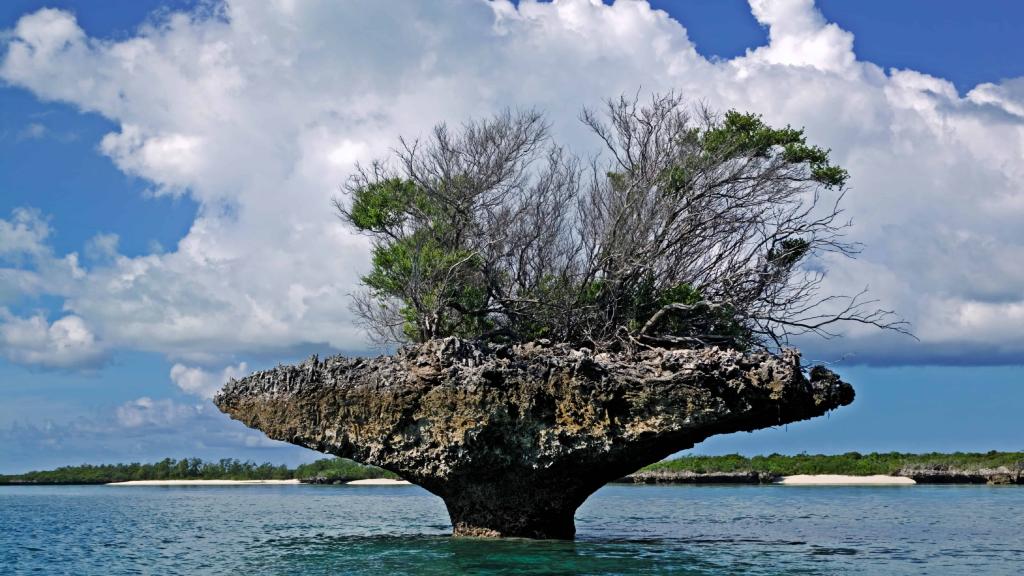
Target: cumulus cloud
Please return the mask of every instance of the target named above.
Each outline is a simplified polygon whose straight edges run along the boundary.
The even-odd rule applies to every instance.
[[[992,362],[1019,362],[1024,354],[1024,280],[1019,263],[1024,252],[1024,92],[1020,79],[981,85],[962,97],[948,81],[909,70],[885,70],[855,57],[852,34],[822,17],[811,0],[750,0],[753,15],[769,29],[769,43],[731,60],[711,61],[698,54],[681,24],[643,2],[559,0],[550,3],[468,0],[448,2],[274,2],[229,0],[214,12],[171,14],[120,41],[90,38],[67,11],[46,9],[24,16],[7,37],[0,77],[47,100],[59,100],[108,118],[120,126],[97,145],[122,170],[149,180],[158,194],[188,194],[201,206],[188,235],[166,252],[131,258],[118,255],[84,272],[71,262],[49,265],[66,276],[58,284],[67,310],[107,344],[146,349],[207,366],[233,355],[315,344],[350,350],[366,345],[347,312],[348,295],[367,266],[367,242],[343,229],[330,212],[329,202],[356,163],[384,154],[399,135],[423,135],[434,122],[488,114],[510,105],[547,109],[559,139],[586,154],[599,148],[576,121],[580,106],[598,104],[603,97],[674,89],[717,107],[759,111],[770,123],[803,126],[853,174],[846,213],[854,219],[852,238],[868,246],[858,261],[828,260],[830,285],[847,293],[869,284],[875,296],[914,323],[920,343],[851,328],[847,339],[817,348],[824,355],[849,350],[868,362],[959,362],[973,350]],[[33,281],[0,276],[0,290],[30,290]],[[65,261],[43,249],[35,258]]]
[[[31,469],[46,469],[85,462],[107,462],[153,461],[167,457],[199,457],[210,460],[225,458],[249,459],[259,462],[287,463],[292,466],[319,458],[324,455],[303,448],[271,440],[237,422],[224,417],[210,404],[192,404],[143,397],[128,401],[118,406],[55,421],[16,423],[0,428],[0,473],[21,473]],[[53,408],[53,399],[47,399],[47,407]]]
[[[0,258],[11,259],[20,256],[37,257],[48,254],[48,249],[45,242],[51,231],[49,225],[41,216],[38,210],[32,210],[24,208],[14,209],[10,220],[0,219]]]
[[[206,399],[212,398],[215,392],[229,380],[233,378],[239,378],[248,374],[247,363],[243,362],[235,366],[228,366],[218,372],[212,372],[199,367],[189,367],[179,363],[174,364],[170,371],[170,377],[177,387],[186,393],[196,395]]]
[[[74,368],[94,366],[100,363],[104,357],[105,351],[94,335],[86,326],[82,318],[74,315],[67,315],[50,323],[42,313],[26,317],[21,317],[11,314],[7,308],[0,308],[0,353],[5,359],[17,363],[47,368]]]
[[[86,256],[94,260],[106,260],[116,257],[118,253],[119,235],[111,233],[100,233],[91,238],[86,245],[85,250]]]
[[[62,257],[56,256],[48,244],[48,239],[52,232],[47,222],[38,211],[21,208],[14,210],[9,220],[0,218],[0,356],[9,361],[44,368],[61,368],[94,367],[101,363],[105,356],[105,349],[82,317],[75,314],[66,314],[50,323],[44,312],[35,312],[29,315],[18,315],[5,305],[17,302],[21,296],[47,294],[65,296],[72,293],[76,284],[85,278],[86,272],[79,266],[77,254],[72,253]]]
[[[769,45],[748,51],[745,60],[778,65],[812,67],[822,71],[840,72],[851,69],[855,62],[853,50],[853,35],[834,24],[826,22],[821,14],[815,9],[814,0],[749,0],[754,17],[769,30]]]
[[[196,407],[177,403],[169,399],[154,400],[148,397],[142,397],[125,403],[116,409],[117,420],[120,425],[129,428],[137,428],[146,426],[171,428],[179,426],[182,422],[196,415],[197,411]]]
[[[214,450],[222,451],[241,448],[272,449],[278,457],[294,458],[298,454],[305,454],[307,460],[315,453],[286,443],[269,439],[261,433],[247,428],[226,418],[210,404],[206,402],[196,404],[184,403],[169,399],[158,399],[145,396],[122,403],[114,409],[115,420],[108,426],[99,426],[87,420],[79,420],[58,428],[81,430],[85,435],[103,439],[106,444],[115,444],[110,437],[118,434],[147,439],[159,439],[161,433],[168,434],[169,438],[188,445],[193,452],[181,452],[181,446],[172,452],[193,456]]]
[[[1024,78],[1017,78],[998,84],[984,83],[976,87],[968,93],[967,97],[971,101],[978,104],[988,104],[1019,117],[1024,118]]]
[[[33,296],[43,294],[66,296],[72,293],[76,284],[84,279],[86,274],[79,264],[77,252],[57,257],[47,242],[52,232],[48,223],[38,210],[16,208],[9,219],[0,218],[0,306],[14,302],[26,294]]]
[[[191,177],[199,172],[199,165],[202,155],[201,142],[197,137],[178,134],[160,134],[144,136],[139,126],[125,125],[120,133],[107,134],[100,143],[100,150],[112,159],[124,172],[141,176],[159,184],[158,195],[164,193],[179,193],[191,183]]]

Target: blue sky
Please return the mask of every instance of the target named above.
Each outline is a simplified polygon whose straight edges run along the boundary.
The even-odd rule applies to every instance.
[[[808,356],[829,360],[858,390],[858,402],[825,418],[783,429],[713,438],[696,449],[710,453],[1024,449],[1016,420],[1024,401],[1024,236],[1019,225],[1024,207],[1024,79],[1024,42],[1013,26],[1024,20],[1024,4],[1007,0],[971,2],[791,0],[652,2],[667,15],[619,4],[600,8],[583,1],[521,6],[515,16],[470,0],[438,6],[353,4],[344,8],[314,5],[277,15],[259,3],[238,0],[220,12],[207,3],[114,0],[103,3],[13,1],[0,5],[0,240],[0,336],[0,473],[84,461],[152,460],[166,456],[237,457],[295,463],[317,455],[269,441],[216,413],[206,398],[224,378],[310,354],[369,351],[346,311],[346,295],[365,263],[366,245],[346,235],[329,214],[328,201],[355,161],[379,155],[400,134],[419,134],[436,120],[456,120],[511,104],[543,106],[566,141],[589,146],[574,121],[578,107],[626,90],[678,88],[716,105],[759,110],[774,122],[802,125],[836,151],[853,173],[849,210],[866,251],[856,263],[831,262],[833,287],[864,286],[913,321],[920,342],[856,331],[833,343],[807,343]]]

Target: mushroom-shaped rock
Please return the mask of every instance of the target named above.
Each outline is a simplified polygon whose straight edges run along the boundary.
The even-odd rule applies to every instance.
[[[394,355],[368,359],[335,357],[262,371],[226,384],[213,400],[222,411],[273,438],[385,468],[441,497],[447,506],[456,535],[571,539],[575,534],[574,511],[599,487],[716,434],[759,429],[815,417],[853,401],[854,389],[820,366],[805,376],[795,350],[776,355],[711,348],[680,350],[655,349],[632,353],[599,353],[558,345],[529,344],[497,346],[450,338],[404,348]]]

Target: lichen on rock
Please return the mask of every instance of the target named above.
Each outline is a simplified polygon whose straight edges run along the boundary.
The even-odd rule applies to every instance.
[[[602,353],[545,343],[499,345],[447,338],[404,348],[393,355],[369,359],[334,356],[320,361],[316,356],[296,366],[281,366],[229,382],[213,400],[222,411],[273,438],[387,469],[443,498],[457,536],[572,538],[575,532],[573,514],[580,504],[601,486],[717,434],[759,429],[815,417],[853,401],[853,388],[820,366],[805,375],[797,352],[790,350],[778,355],[709,348]]]

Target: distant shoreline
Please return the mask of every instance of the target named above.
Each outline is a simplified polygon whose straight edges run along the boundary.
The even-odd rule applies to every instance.
[[[724,472],[697,472],[686,470],[642,470],[620,479],[615,483],[656,485],[663,484],[692,485],[771,485],[794,486],[866,486],[955,485],[1024,485],[1024,476],[1019,471],[998,468],[976,470],[918,469],[898,474],[851,475],[847,474],[802,474],[784,475],[754,471]]]
[[[927,474],[921,482],[906,476],[886,475],[805,474],[786,476],[767,476],[754,473],[712,473],[700,474],[689,472],[662,472],[653,477],[649,474],[639,473],[625,477],[610,484],[615,485],[631,484],[636,485],[694,485],[698,486],[737,485],[828,487],[857,486],[893,487],[923,485],[1024,485],[1024,482],[993,482],[975,477],[959,480],[944,476],[938,481],[929,481]],[[413,484],[408,481],[389,478],[370,478],[347,481],[323,482],[296,479],[276,480],[153,480],[110,482],[64,482],[56,483],[34,482],[9,482],[0,486],[82,486],[99,485],[120,487],[257,486],[261,485],[282,486],[313,485],[390,486],[409,486]]]
[[[130,481],[106,483],[107,486],[230,486],[253,485],[288,485],[311,484],[297,479],[288,479],[284,480],[152,480]],[[409,481],[386,478],[370,478],[339,483],[343,485],[371,485],[380,486],[411,485]]]
[[[917,485],[916,481],[911,478],[897,476],[879,475],[862,476],[827,474],[821,475],[801,475],[785,476],[774,484],[789,486],[898,486]]]
[[[289,480],[133,480],[126,482],[109,482],[103,486],[257,486],[261,485],[280,486],[294,486],[300,484],[314,484],[294,479]],[[411,486],[411,482],[404,480],[395,480],[388,478],[370,478],[339,483],[339,485],[360,486]]]
[[[411,485],[411,482],[405,480],[385,478],[377,478],[375,479],[367,479],[355,480],[344,483],[346,485],[365,485],[388,486]]]
[[[300,484],[299,479],[271,480],[209,480],[193,479],[191,480],[143,480],[106,483],[105,486],[224,486],[247,485],[293,485]]]
[[[811,454],[754,456],[748,457],[736,454],[716,456],[688,455],[652,464],[619,479],[615,483],[648,484],[734,484],[763,485],[779,483],[786,485],[860,485],[961,484],[1024,485],[1024,452],[990,452],[983,453],[850,453],[830,455]],[[0,485],[98,485],[114,483],[123,486],[177,486],[323,484],[343,485],[353,481],[373,485],[394,485],[399,476],[385,470],[339,458],[324,459],[294,468],[227,459],[211,462],[194,459],[168,459],[153,463],[67,466],[47,471],[36,471],[20,474],[0,475]],[[807,476],[804,480],[788,478]],[[837,477],[827,481],[826,476]]]
[[[619,480],[620,482],[650,484],[670,483],[681,484],[770,484],[781,482],[786,478],[804,476],[819,477],[832,475],[838,477],[861,478],[874,476],[905,479],[884,482],[909,484],[908,479],[918,484],[975,484],[1024,485],[1024,452],[991,452],[984,453],[877,453],[863,454],[855,452],[831,455],[810,454],[757,456],[749,457],[736,454],[717,456],[690,455],[649,465]],[[863,484],[867,482],[835,479],[834,482]]]

